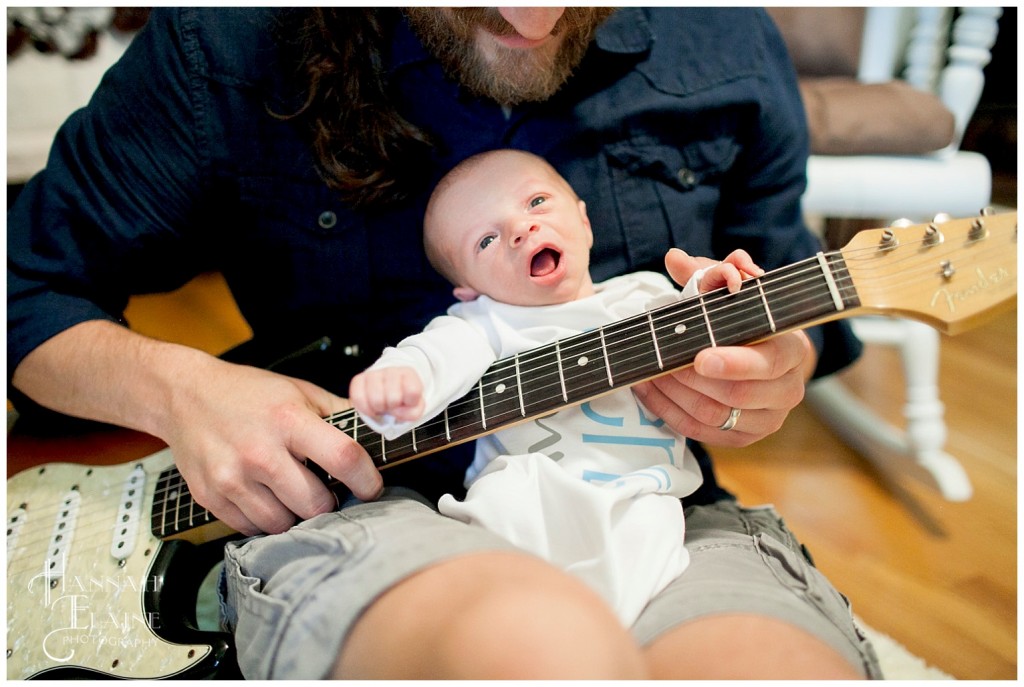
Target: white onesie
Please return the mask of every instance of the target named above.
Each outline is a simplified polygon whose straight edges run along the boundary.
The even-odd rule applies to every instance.
[[[700,470],[683,437],[649,415],[626,387],[578,406],[504,429],[477,440],[475,457],[466,474],[467,495],[464,502],[446,494],[437,505],[445,515],[492,530],[523,548],[582,578],[606,599],[626,626],[631,625],[650,599],[686,569],[689,559],[685,548],[683,515],[679,498],[692,493],[702,481]],[[510,306],[485,297],[453,305],[445,316],[437,317],[421,332],[386,350],[374,367],[409,366],[417,370],[424,384],[426,411],[416,424],[362,419],[390,440],[441,413],[448,404],[466,394],[494,361],[696,294],[699,274],[692,277],[682,295],[664,275],[641,271],[596,284],[596,295],[564,304],[538,307]]]

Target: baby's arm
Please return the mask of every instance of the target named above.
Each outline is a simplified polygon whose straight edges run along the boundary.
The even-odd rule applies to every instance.
[[[385,348],[379,359],[367,370],[353,378],[349,391],[350,400],[365,422],[388,439],[394,439],[442,412],[451,402],[467,393],[496,359],[496,355],[485,333],[463,318],[446,315],[433,319],[423,331],[403,339],[397,346]]]
[[[744,278],[764,275],[764,270],[757,266],[747,252],[741,249],[733,251],[721,263],[707,258],[691,256],[680,249],[672,249],[666,259],[672,262],[677,269],[675,275],[684,275],[688,280],[684,289],[684,295],[693,295],[710,291],[725,286],[731,292],[735,292],[739,289]]]
[[[402,422],[414,422],[422,416],[424,409],[423,383],[416,371],[410,367],[384,367],[369,369],[355,376],[352,380],[349,391],[349,399],[357,411],[382,423],[387,422],[389,418]]]

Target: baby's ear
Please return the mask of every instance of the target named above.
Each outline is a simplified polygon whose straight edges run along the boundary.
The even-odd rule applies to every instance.
[[[588,247],[593,248],[593,234],[590,221],[586,211],[586,203],[582,200],[578,200],[578,207],[583,225],[587,233]]]
[[[454,296],[461,302],[469,302],[477,299],[480,295],[480,293],[469,287],[458,286],[453,289]]]

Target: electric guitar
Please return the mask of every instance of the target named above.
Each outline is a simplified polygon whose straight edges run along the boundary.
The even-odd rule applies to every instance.
[[[325,419],[362,445],[382,469],[686,366],[706,347],[749,344],[788,331],[839,318],[872,313],[912,317],[953,335],[1016,303],[1016,214],[983,214],[977,218],[861,232],[846,247],[746,280],[736,294],[721,289],[652,310],[494,363],[472,390],[437,416],[392,442],[371,431],[351,409]],[[186,607],[194,607],[196,582],[221,555],[223,540],[234,532],[193,500],[167,448],[140,460],[111,467],[52,462],[18,473],[7,482],[7,679],[66,677],[129,678],[199,677],[213,673],[234,662],[228,634],[197,631]]]

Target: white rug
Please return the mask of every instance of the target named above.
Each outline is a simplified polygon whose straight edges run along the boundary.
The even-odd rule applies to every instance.
[[[906,648],[890,637],[868,626],[858,619],[857,623],[870,639],[875,649],[885,679],[900,680],[954,680],[954,677],[935,667],[928,665],[925,661],[909,652]]]

